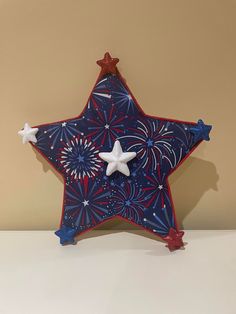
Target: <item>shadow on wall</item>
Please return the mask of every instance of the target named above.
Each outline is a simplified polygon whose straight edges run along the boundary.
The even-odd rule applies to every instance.
[[[178,168],[179,169],[170,176],[169,181],[171,189],[178,222],[180,228],[184,228],[184,220],[195,207],[205,192],[212,189],[216,192],[218,190],[217,185],[219,178],[215,165],[211,162],[191,156]],[[107,222],[96,228],[98,230],[138,230],[140,228],[116,218]],[[37,160],[42,164],[43,171],[46,172],[50,170],[56,175],[59,180],[63,183],[63,179],[51,165],[33,148]]]
[[[193,211],[197,204],[205,193],[210,190],[218,191],[217,183],[219,179],[219,175],[217,173],[216,167],[213,163],[199,158],[193,157],[189,157],[181,166],[178,170],[171,175],[169,181],[171,188],[174,203],[178,222],[180,228],[184,228],[184,219]]]
[[[62,177],[53,167],[53,165],[52,167],[48,161],[47,163],[47,161],[32,145],[32,149],[35,154],[36,159],[41,163],[42,167],[42,168],[45,173],[49,171],[49,170],[53,172],[55,176],[59,179],[62,184],[64,184],[64,181]]]

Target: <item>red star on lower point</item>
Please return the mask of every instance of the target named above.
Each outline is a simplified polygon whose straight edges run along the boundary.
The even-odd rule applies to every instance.
[[[117,72],[116,64],[120,61],[119,60],[118,58],[112,58],[108,51],[106,52],[103,59],[97,61],[97,63],[101,68],[101,70],[100,77],[106,74],[116,74]]]
[[[180,248],[184,246],[184,244],[182,240],[184,233],[183,231],[178,231],[178,233],[175,229],[171,228],[170,228],[168,236],[167,236],[163,238],[167,243],[168,248],[172,251]]]

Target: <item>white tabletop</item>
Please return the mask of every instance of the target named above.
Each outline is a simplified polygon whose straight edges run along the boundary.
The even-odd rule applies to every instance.
[[[84,235],[77,245],[60,246],[57,238],[52,231],[0,231],[0,314],[65,314],[70,313],[93,314],[196,314],[236,314],[236,231],[187,231],[184,239],[187,243],[185,250],[180,250],[170,253],[163,243],[157,241],[146,233],[137,231],[125,232],[93,231]]]

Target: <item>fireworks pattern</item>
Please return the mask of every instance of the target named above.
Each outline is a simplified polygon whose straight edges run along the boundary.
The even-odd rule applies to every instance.
[[[89,180],[87,176],[83,181],[75,181],[71,184],[66,187],[64,202],[65,206],[64,218],[66,225],[70,225],[70,227],[75,228],[81,231],[87,228],[89,228],[99,223],[103,220],[110,217],[113,213],[108,206],[110,193],[108,190],[100,186],[96,180]]]
[[[168,235],[170,228],[179,229],[176,222],[167,177],[174,171],[187,155],[191,153],[196,146],[201,140],[196,141],[191,131],[191,127],[196,127],[196,123],[184,122],[152,117],[145,115],[132,95],[119,73],[116,75],[107,74],[101,77],[92,91],[87,104],[81,115],[76,118],[39,126],[39,131],[37,135],[38,142],[33,146],[64,176],[65,188],[61,229],[63,234],[69,230],[70,234],[76,235],[94,227],[112,217],[118,216],[138,225],[163,238]],[[110,177],[106,176],[106,163],[98,157],[98,153],[104,151],[110,151],[116,139],[119,140],[124,151],[134,151],[138,155],[128,164],[131,175],[127,177],[121,173],[115,172]]]
[[[112,148],[115,141],[119,136],[119,135],[124,133],[123,126],[124,128],[124,122],[126,118],[126,116],[119,114],[118,116],[116,113],[114,104],[111,104],[111,105],[107,112],[106,110],[102,111],[98,110],[93,114],[92,115],[92,119],[88,118],[89,124],[88,130],[89,130],[88,136],[93,137],[94,141],[101,143],[101,145],[104,145],[107,141],[109,146],[111,148]]]
[[[58,160],[62,167],[62,170],[69,176],[76,180],[87,177],[94,177],[97,173],[101,166],[101,160],[98,156],[99,152],[93,142],[84,137],[77,137],[72,139],[68,142],[66,142],[64,147],[60,150]]]
[[[134,100],[132,96],[129,91],[125,87],[120,80],[110,80],[109,85],[110,91],[112,98],[113,101],[116,105],[124,114],[128,114],[133,115],[131,114],[136,114],[140,111],[136,105]]]
[[[130,180],[124,183],[123,181],[120,185],[115,186],[112,190],[113,194],[113,203],[116,213],[116,214],[129,220],[134,221],[140,223],[142,219],[145,209],[145,192],[137,183],[133,184]]]

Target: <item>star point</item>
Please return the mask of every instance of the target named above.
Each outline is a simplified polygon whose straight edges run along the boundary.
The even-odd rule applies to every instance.
[[[192,133],[194,137],[194,141],[196,142],[200,140],[204,140],[209,141],[210,139],[209,134],[212,128],[212,126],[211,125],[207,125],[202,121],[204,120],[199,119],[196,125],[190,128],[190,132]]]
[[[106,52],[103,59],[97,61],[97,64],[101,67],[101,71],[100,76],[102,76],[106,74],[117,74],[117,70],[116,65],[119,61],[119,59],[117,58],[112,58],[108,51]]]
[[[170,251],[173,251],[179,249],[184,246],[184,244],[182,240],[184,233],[183,231],[177,231],[173,228],[170,228],[169,232],[167,236],[163,238],[167,243],[167,245]]]
[[[23,144],[30,142],[37,143],[37,140],[36,135],[39,129],[37,128],[31,128],[29,124],[25,122],[24,127],[22,130],[18,131],[18,135],[22,136],[22,140]]]
[[[60,244],[65,245],[70,244],[74,244],[76,243],[75,239],[76,231],[74,228],[71,228],[66,226],[62,226],[60,229],[55,232],[55,233],[60,239]]]

